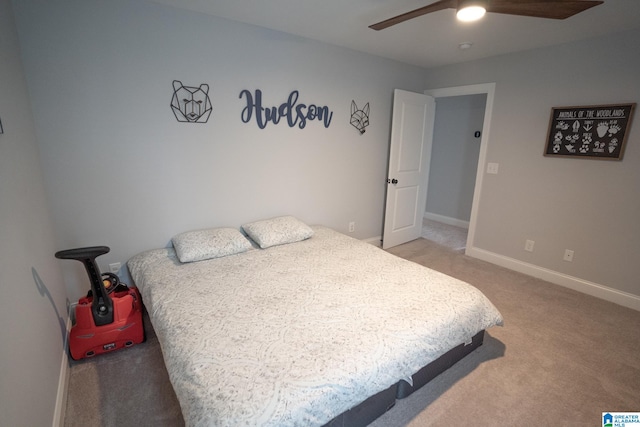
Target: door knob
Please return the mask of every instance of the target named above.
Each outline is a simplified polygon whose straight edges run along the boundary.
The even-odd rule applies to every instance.
[[[387,183],[396,184],[398,183],[398,180],[394,178],[395,179],[387,179]]]

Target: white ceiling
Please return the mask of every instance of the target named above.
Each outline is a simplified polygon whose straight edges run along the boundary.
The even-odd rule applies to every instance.
[[[428,68],[594,37],[640,27],[640,0],[607,0],[602,4],[565,20],[557,20],[494,14],[487,14],[481,21],[466,24],[456,21],[454,9],[444,10],[413,19],[381,31],[372,30],[367,26],[400,14],[432,3],[436,0],[151,0],[158,3],[256,25]],[[458,45],[464,42],[474,43],[470,49],[461,50]],[[631,42],[640,43],[640,39]]]

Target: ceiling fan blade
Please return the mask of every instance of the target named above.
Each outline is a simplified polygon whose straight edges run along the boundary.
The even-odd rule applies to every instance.
[[[487,8],[487,12],[533,17],[556,19],[565,19],[584,11],[592,7],[602,4],[604,1],[596,0],[500,0],[490,0]]]
[[[436,11],[450,8],[457,9],[457,0],[441,0],[434,3],[397,16],[369,26],[369,28],[376,30],[381,30],[405,21]]]

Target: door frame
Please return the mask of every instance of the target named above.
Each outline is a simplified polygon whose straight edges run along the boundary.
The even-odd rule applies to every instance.
[[[437,99],[441,98],[467,95],[486,94],[485,112],[482,131],[474,191],[465,252],[466,255],[474,245],[479,202],[481,198],[488,146],[495,91],[495,83],[480,84],[433,89],[425,90],[424,93],[436,98],[436,112],[437,110]]]

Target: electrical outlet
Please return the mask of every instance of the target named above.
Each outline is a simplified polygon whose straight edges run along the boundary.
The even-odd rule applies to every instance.
[[[534,247],[535,243],[533,240],[526,240],[524,249],[526,250],[524,251],[532,252],[534,251]]]
[[[499,166],[499,164],[497,163],[488,163],[487,166],[487,173],[492,174],[498,174]]]
[[[349,222],[348,226],[348,230],[351,234],[352,233],[355,231],[355,222],[351,221],[353,222]]]
[[[118,273],[121,267],[121,263],[119,262],[115,262],[117,263],[113,263],[109,264],[109,268],[111,273]]]
[[[572,262],[574,254],[574,251],[572,250],[566,249],[564,253],[564,258],[563,256],[564,261],[571,262]]]

